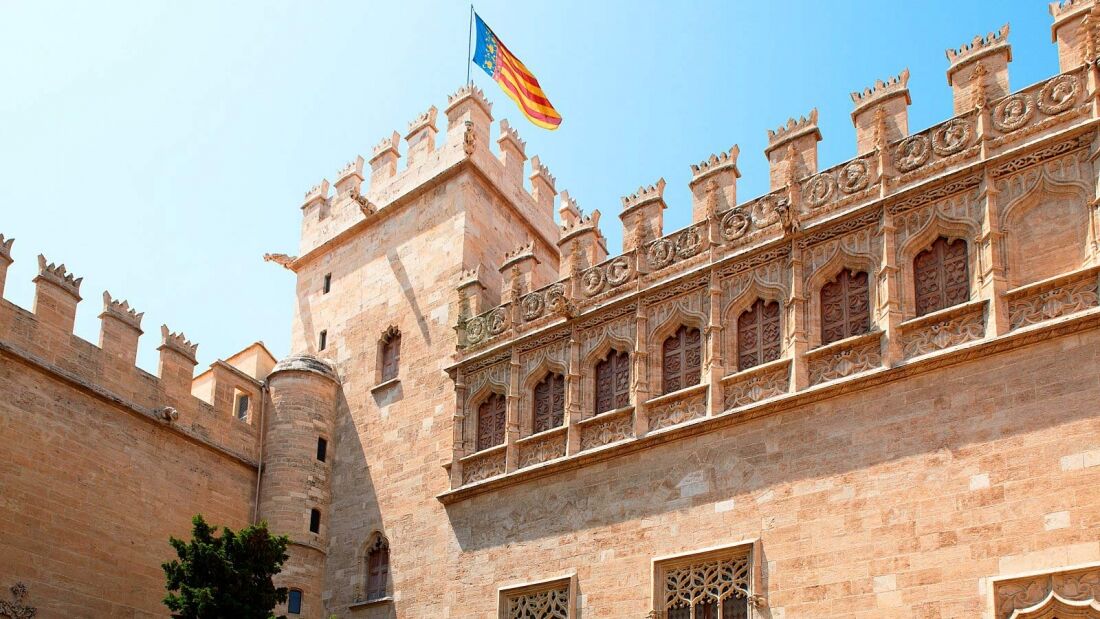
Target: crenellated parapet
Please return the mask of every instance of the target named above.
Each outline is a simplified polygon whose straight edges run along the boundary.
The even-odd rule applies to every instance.
[[[394,130],[391,135],[383,139],[373,147],[370,161],[371,173],[370,184],[375,185],[383,182],[396,174],[398,161],[400,155],[398,146],[400,141],[400,135]]]
[[[510,125],[506,119],[502,119],[499,124],[499,136],[497,141],[500,153],[500,161],[504,166],[506,175],[513,183],[522,183],[524,165],[527,159],[525,152],[526,142],[520,138],[518,131]]]
[[[6,238],[0,233],[0,298],[3,295],[6,279],[8,269],[13,262],[11,255],[12,248],[14,243],[15,238]]]
[[[577,274],[593,265],[606,259],[607,255],[606,241],[599,227],[601,212],[595,209],[590,215],[585,215],[576,202],[567,191],[562,191],[560,198],[559,215],[561,222],[558,245],[559,261],[559,277],[563,278]]]
[[[531,159],[531,173],[529,177],[531,184],[531,195],[539,209],[548,215],[552,215],[555,195],[557,195],[556,188],[556,179],[549,171],[546,165],[541,162],[537,155]]]
[[[765,150],[765,156],[769,159],[770,187],[773,191],[792,183],[794,179],[813,174],[817,172],[817,144],[822,138],[817,125],[818,111],[815,107],[809,114],[798,118],[789,118],[786,124],[774,130],[768,130],[768,145]]]
[[[1012,60],[1011,47],[1008,42],[1009,25],[1005,24],[996,32],[990,32],[986,36],[976,35],[971,42],[960,47],[946,49],[946,55],[950,65],[947,71],[947,80],[952,89],[954,102],[954,111],[957,116],[975,107],[976,100],[980,95],[992,100],[1009,94],[1008,63]]]
[[[502,290],[502,302],[512,302],[518,300],[523,294],[532,290],[540,285],[535,280],[535,269],[540,262],[535,254],[534,242],[530,240],[519,247],[505,253],[499,270],[505,283],[504,290]]]
[[[445,111],[448,121],[448,129],[447,140],[448,144],[462,144],[472,150],[478,144],[488,146],[489,140],[490,124],[493,120],[492,111],[492,103],[488,101],[483,91],[472,84],[466,84],[448,97],[448,106]]]
[[[1052,42],[1057,43],[1060,71],[1067,72],[1095,59],[1100,49],[1100,17],[1095,0],[1061,0],[1049,3],[1049,10],[1053,20],[1051,28]]]
[[[435,144],[437,131],[436,124],[437,108],[433,105],[426,111],[410,122],[406,136],[407,152],[407,166],[414,166],[435,149]]]
[[[338,171],[334,185],[336,190],[337,197],[356,196],[360,194],[361,188],[364,178],[364,158],[358,155],[355,159],[349,162],[342,168]]]
[[[692,194],[692,223],[702,221],[708,217],[710,213],[727,210],[737,204],[736,191],[736,182],[741,175],[736,163],[740,152],[738,145],[733,145],[728,151],[714,154],[700,163],[691,165],[692,178],[689,184]]]
[[[865,89],[861,92],[852,92],[851,96],[854,106],[851,118],[856,131],[857,154],[862,155],[876,149],[876,140],[881,134],[888,143],[908,137],[908,119],[907,110],[911,100],[908,88],[909,70],[905,68],[900,74],[885,81],[878,80],[873,87]]]
[[[232,401],[205,401],[192,395],[197,346],[182,335],[163,327],[157,377],[135,366],[144,314],[107,291],[103,291],[98,346],[72,333],[81,297],[82,278],[76,276],[64,265],[51,263],[40,254],[38,274],[34,277],[35,295],[31,312],[0,299],[0,355],[18,358],[21,362],[110,404],[110,410],[125,411],[205,445],[240,462],[254,464],[259,428],[235,418]],[[240,366],[231,377],[210,382],[223,392],[242,393],[259,402],[265,365],[247,360],[242,352],[216,364]],[[0,236],[0,274],[12,259],[12,239]]]
[[[663,213],[667,206],[664,200],[665,179],[660,178],[657,182],[648,186],[640,186],[636,192],[622,198],[622,209],[620,216],[623,226],[623,251],[628,252],[649,242],[663,235]]]

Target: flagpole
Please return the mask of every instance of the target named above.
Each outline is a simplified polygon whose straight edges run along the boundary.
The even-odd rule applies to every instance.
[[[468,51],[466,57],[467,81],[467,85],[472,83],[470,71],[472,48],[473,26],[474,7],[471,2],[470,9],[468,39]]]

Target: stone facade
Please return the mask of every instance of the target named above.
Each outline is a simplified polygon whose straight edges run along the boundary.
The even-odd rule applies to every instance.
[[[817,110],[769,132],[770,193],[738,203],[737,146],[692,166],[692,225],[666,234],[663,179],[622,198],[624,253],[609,258],[596,211],[587,216],[565,191],[553,218],[557,181],[535,156],[525,183],[526,144],[505,120],[491,148],[492,105],[467,85],[449,98],[441,140],[434,106],[390,137],[305,194],[299,255],[268,254],[298,278],[292,355],[277,364],[259,343],[193,377],[195,345],[164,327],[159,378],[132,367],[143,316],[106,294],[99,347],[71,335],[81,280],[42,258],[34,312],[0,303],[0,440],[4,446],[0,586],[23,582],[44,616],[164,616],[159,563],[169,557],[166,536],[184,534],[192,512],[234,527],[262,517],[294,541],[281,583],[301,593],[301,617],[702,618],[1100,616],[1100,379],[1100,222],[1096,152],[1100,152],[1097,11],[1090,0],[1051,4],[1061,74],[1020,90],[1010,89],[1008,26],[947,53],[955,116],[924,131],[908,131],[908,71],[852,95],[857,158],[819,170]],[[0,287],[11,259],[11,241],[0,238]]]

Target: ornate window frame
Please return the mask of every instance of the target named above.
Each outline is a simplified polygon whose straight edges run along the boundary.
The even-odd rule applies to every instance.
[[[535,368],[528,373],[521,386],[521,396],[519,404],[519,437],[523,438],[534,434],[534,423],[535,403],[534,390],[549,374],[559,374],[564,378],[565,416],[568,417],[571,382],[567,365],[559,360],[547,356],[539,362]]]
[[[734,543],[653,558],[651,562],[652,589],[651,612],[649,616],[661,619],[665,617],[668,609],[668,597],[667,580],[670,572],[716,562],[735,561],[744,561],[746,572],[744,579],[750,619],[763,619],[766,615],[759,612],[767,606],[761,563],[763,554],[759,538],[752,538]]]
[[[581,379],[582,419],[593,417],[602,413],[597,413],[597,388],[596,367],[613,352],[617,354],[626,353],[628,358],[627,362],[630,369],[630,386],[628,390],[628,406],[634,405],[635,393],[635,386],[637,379],[636,356],[633,343],[616,337],[604,339],[598,346],[588,353],[582,363]]]
[[[869,327],[867,333],[876,332],[875,310],[879,301],[878,279],[876,275],[878,270],[870,259],[863,256],[855,257],[839,251],[832,259],[810,277],[808,284],[810,292],[810,306],[805,316],[808,335],[811,349],[823,347],[823,326],[821,322],[821,301],[822,291],[825,285],[836,280],[844,270],[853,274],[863,272],[868,276],[868,313]]]
[[[707,341],[708,337],[705,323],[700,324],[697,319],[688,319],[663,326],[660,330],[656,331],[650,355],[651,366],[655,366],[656,372],[652,375],[656,377],[654,391],[654,396],[667,395],[695,387],[708,382],[704,370],[707,365]],[[699,331],[699,376],[696,382],[690,385],[686,384],[675,390],[665,391],[666,380],[664,363],[665,345],[671,338],[676,337],[681,329],[685,329],[685,334],[691,330]],[[686,350],[682,352],[686,356]]]
[[[918,255],[932,246],[941,236],[949,243],[962,240],[966,245],[969,295],[971,301],[980,295],[980,283],[979,279],[981,267],[976,243],[979,233],[973,225],[957,220],[945,218],[937,215],[921,230],[904,241],[897,250],[897,257],[901,284],[899,292],[899,301],[903,320],[916,319],[916,277],[915,260]]]
[[[987,608],[990,616],[996,619],[1018,619],[1089,618],[1100,617],[1100,561],[993,577],[988,580],[987,593]]]
[[[508,402],[509,398],[506,390],[488,386],[471,399],[470,413],[468,418],[471,431],[469,439],[472,449],[469,453],[478,453],[488,451],[494,448],[504,446],[507,442],[507,428]],[[495,395],[501,397],[505,406],[505,433],[502,441],[494,445],[482,448],[478,444],[478,439],[480,432],[480,407]]]
[[[566,613],[565,619],[575,619],[577,615],[577,575],[575,571],[563,575],[536,581],[531,581],[503,586],[498,589],[497,619],[528,619],[524,615],[512,615],[511,601],[527,597],[532,598],[553,591],[567,590]],[[537,619],[558,619],[561,614],[540,617]]]

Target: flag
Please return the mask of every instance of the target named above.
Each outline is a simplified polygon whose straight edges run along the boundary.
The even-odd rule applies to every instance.
[[[550,130],[557,129],[561,122],[561,116],[548,100],[537,80],[524,64],[501,43],[499,39],[475,12],[476,24],[475,52],[472,61],[493,78],[504,91],[519,107],[528,120],[540,127]]]

